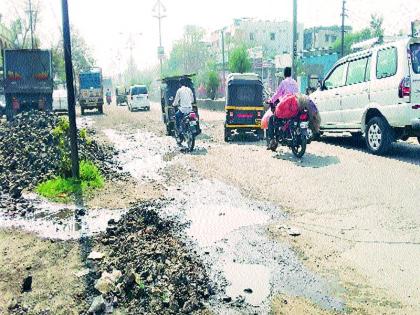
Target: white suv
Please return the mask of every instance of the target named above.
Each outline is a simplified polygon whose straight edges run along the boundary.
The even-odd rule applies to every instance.
[[[375,154],[385,154],[393,142],[399,139],[406,140],[410,137],[417,137],[420,143],[420,39],[407,38],[402,40],[373,47],[347,56],[338,61],[328,74],[318,90],[311,95],[319,109],[322,121],[321,130],[325,132],[348,132],[356,136],[363,134],[369,151]]]
[[[127,97],[128,109],[131,111],[142,109],[146,110],[150,110],[150,104],[148,92],[147,87],[144,85],[136,85],[131,87],[130,86],[129,92]]]

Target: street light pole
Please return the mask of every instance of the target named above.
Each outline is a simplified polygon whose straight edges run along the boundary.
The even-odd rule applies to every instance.
[[[75,102],[74,81],[73,72],[72,57],[71,46],[70,27],[68,9],[68,4],[67,0],[62,0],[62,9],[63,31],[64,58],[65,60],[66,81],[67,87],[68,111],[70,131],[71,158],[72,164],[72,174],[73,178],[80,179],[79,162],[77,139],[77,130],[76,119]]]
[[[159,42],[158,55],[160,63],[160,72],[161,78],[163,75],[163,55],[164,53],[162,43],[162,27],[161,23],[162,19],[166,17],[167,16],[163,14],[166,10],[166,9],[162,3],[161,0],[157,0],[157,1],[153,9],[153,11],[157,14],[153,16],[158,19],[159,37]]]
[[[292,67],[292,74],[294,79],[296,80],[297,78],[297,30],[297,0],[293,0],[293,44]]]
[[[221,30],[222,42],[222,55],[223,71],[223,82],[227,81],[226,80],[226,73],[225,56],[225,42],[224,33],[224,29]]]

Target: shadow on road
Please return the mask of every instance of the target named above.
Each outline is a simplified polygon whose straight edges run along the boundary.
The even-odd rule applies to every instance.
[[[297,166],[308,168],[321,168],[333,165],[339,164],[341,160],[334,156],[320,156],[313,154],[307,153],[300,159],[295,157],[292,152],[279,152],[273,157],[280,160],[289,161],[293,163]]]
[[[420,145],[413,143],[409,143],[400,141],[393,144],[390,150],[384,157],[392,159],[403,162],[409,163],[415,165],[420,166]],[[342,137],[326,136],[321,138],[321,141],[328,144],[367,153],[369,154],[367,150],[366,145],[363,139],[361,140],[355,139],[351,137]]]

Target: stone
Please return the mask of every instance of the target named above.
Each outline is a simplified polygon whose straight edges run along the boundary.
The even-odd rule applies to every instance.
[[[87,258],[87,259],[94,260],[102,260],[104,258],[104,254],[99,252],[93,251],[92,251]]]
[[[28,276],[24,279],[22,284],[22,288],[21,292],[23,293],[26,292],[30,292],[32,289],[32,276],[30,275]]]
[[[245,290],[244,288],[244,292],[250,294],[254,293],[252,292],[254,291],[250,288],[246,288]]]
[[[288,232],[288,235],[295,237],[300,236],[301,234],[301,233],[298,229],[294,228],[290,228]]]
[[[102,273],[101,278],[97,281],[95,285],[95,289],[96,289],[103,294],[108,294],[106,293],[112,292],[116,290],[116,285],[122,276],[122,275],[121,271],[117,270],[113,270],[112,273],[104,272]]]
[[[100,296],[95,297],[88,311],[88,314],[103,314],[106,308],[106,304],[104,299],[101,294]]]

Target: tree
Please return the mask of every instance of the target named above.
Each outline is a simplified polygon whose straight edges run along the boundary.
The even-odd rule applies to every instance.
[[[370,27],[373,37],[377,37],[381,39],[382,39],[384,35],[383,22],[383,17],[376,14],[372,14],[371,16]]]
[[[240,47],[235,48],[231,51],[229,61],[229,68],[231,72],[243,73],[248,72],[251,70],[252,66],[250,58],[247,50],[244,46],[240,46]]]
[[[88,70],[93,67],[94,67],[96,62],[94,58],[90,48],[84,39],[80,34],[76,28],[72,26],[71,29],[72,53],[72,57],[74,73],[76,78],[78,77],[79,73]],[[53,65],[56,76],[59,82],[65,82],[65,69],[64,56],[63,43],[62,39],[52,48],[53,58]]]
[[[209,98],[213,100],[216,98],[217,89],[218,89],[220,82],[220,80],[218,75],[214,70],[213,72],[212,70],[207,73],[207,78],[205,86],[206,90],[206,93]]]
[[[10,1],[9,8],[10,14],[13,18],[11,23],[10,28],[12,35],[12,42],[14,43],[14,47],[18,49],[31,48],[32,45],[31,40],[31,28],[30,19],[28,11],[29,8],[27,0],[16,0]],[[36,32],[39,21],[40,1],[32,1],[32,29],[34,33],[34,48],[38,48],[40,45],[40,39],[37,37]]]

